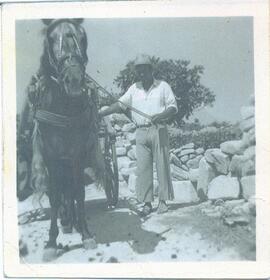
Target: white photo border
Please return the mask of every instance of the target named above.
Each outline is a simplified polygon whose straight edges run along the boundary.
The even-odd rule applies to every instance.
[[[2,8],[2,49],[3,129],[4,158],[3,169],[3,232],[4,272],[7,277],[31,277],[100,278],[196,278],[265,278],[270,277],[270,189],[269,185],[270,173],[270,136],[269,51],[269,8],[267,0],[234,0],[209,0],[173,1],[87,2],[71,2],[4,4]],[[150,263],[94,264],[23,264],[19,260],[16,185],[16,70],[15,21],[23,19],[58,18],[66,17],[98,18],[177,17],[238,17],[241,16],[253,16],[254,38],[254,61],[256,128],[256,197],[257,212],[256,233],[256,261],[228,262],[206,262]]]

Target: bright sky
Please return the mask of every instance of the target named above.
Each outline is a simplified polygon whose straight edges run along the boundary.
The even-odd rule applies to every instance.
[[[89,45],[88,49],[89,63],[86,71],[92,76],[103,86],[109,89],[117,90],[113,84],[113,80],[124,67],[128,61],[135,58],[138,53],[144,53],[166,59],[181,59],[190,60],[192,65],[199,64],[205,66],[205,72],[202,80],[203,84],[211,89],[216,94],[216,101],[213,108],[205,108],[195,114],[201,122],[206,123],[216,120],[221,121],[225,120],[234,122],[240,119],[240,107],[246,104],[250,94],[254,94],[253,39],[252,18],[248,17],[220,18],[206,18],[157,18],[145,19],[141,18],[135,19],[88,19],[84,21],[83,25],[87,33]],[[17,99],[18,111],[20,111],[25,89],[31,77],[38,69],[39,61],[43,48],[42,21],[19,21],[16,26],[17,88]]]

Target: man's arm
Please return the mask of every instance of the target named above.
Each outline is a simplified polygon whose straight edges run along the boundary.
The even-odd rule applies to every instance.
[[[99,115],[101,118],[108,115],[115,113],[123,113],[123,111],[120,105],[119,106],[119,102],[115,102],[117,103],[114,103],[107,108],[103,110],[101,110],[99,111]]]
[[[162,122],[169,119],[174,116],[177,112],[177,109],[174,107],[170,107],[166,109],[161,113],[157,114],[153,116],[152,116],[151,120],[154,124]]]

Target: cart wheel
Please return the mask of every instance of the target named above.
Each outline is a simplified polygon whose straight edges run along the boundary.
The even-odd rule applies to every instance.
[[[119,196],[119,187],[118,168],[117,159],[115,145],[116,144],[112,143],[110,145],[110,150],[111,158],[107,158],[106,161],[106,180],[105,185],[106,183],[105,190],[106,196],[107,198],[108,206],[112,206],[114,207],[117,205]]]

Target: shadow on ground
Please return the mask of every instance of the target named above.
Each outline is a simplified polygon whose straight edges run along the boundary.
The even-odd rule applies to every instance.
[[[125,201],[119,201],[116,211],[110,211],[106,210],[106,202],[101,200],[86,201],[85,207],[87,215],[87,223],[91,232],[95,234],[97,243],[102,244],[107,244],[108,247],[111,242],[127,242],[136,253],[145,254],[153,252],[162,238],[160,235],[154,232],[144,230],[142,227],[142,222],[139,216],[132,212],[127,210],[127,205]]]

